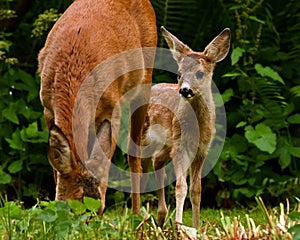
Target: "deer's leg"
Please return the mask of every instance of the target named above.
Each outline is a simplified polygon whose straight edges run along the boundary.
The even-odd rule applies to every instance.
[[[150,164],[151,162],[151,158],[144,158],[141,160],[142,168],[142,172],[144,173],[148,173],[149,171]],[[147,184],[148,180],[148,176],[147,174],[143,174],[141,178],[141,193],[143,193],[146,189]]]
[[[100,179],[100,186],[101,202],[101,206],[99,211],[100,215],[103,211],[105,207],[106,196],[106,192],[108,183],[109,173],[111,163],[111,159],[113,155],[116,145],[112,138],[112,127],[110,122],[106,120],[101,125],[98,132],[97,136],[99,143],[100,146],[103,152],[103,156],[97,156],[103,158],[104,163],[102,164],[101,165],[102,171],[99,181]]]
[[[176,182],[175,196],[176,198],[176,223],[182,224],[183,211],[184,203],[187,193],[186,171],[184,164],[181,163],[185,159],[178,156],[176,156],[173,160],[174,170],[175,168]]]
[[[163,225],[168,212],[165,199],[164,183],[165,173],[162,169],[156,176],[158,183],[160,186],[158,190],[158,207],[157,218],[158,224],[161,228]]]
[[[132,209],[134,214],[140,214],[140,179],[142,171],[141,160],[141,144],[142,132],[146,114],[147,114],[148,105],[144,105],[140,107],[135,110],[135,105],[140,103],[137,98],[131,106],[132,111],[130,126],[130,138],[128,146],[128,160],[131,173],[131,185]]]
[[[165,199],[164,183],[166,175],[165,172],[165,164],[169,157],[164,154],[163,149],[160,155],[156,155],[153,159],[153,163],[154,167],[158,190],[158,207],[157,218],[158,224],[161,228],[163,225],[168,212]]]
[[[105,207],[106,193],[108,182],[109,172],[111,163],[111,159],[116,145],[112,138],[112,123],[108,120],[104,120],[99,126],[97,130],[96,139],[94,134],[90,132],[91,151],[88,160],[85,161],[86,166],[98,179],[100,183],[99,186],[100,190],[101,206],[98,212],[100,214],[102,213]],[[93,130],[90,131],[93,132]]]
[[[202,165],[203,161],[197,161],[195,159],[191,165],[190,172],[190,197],[192,205],[193,226],[193,227],[197,229],[199,227],[200,215],[201,192],[202,188],[201,183],[201,177]]]

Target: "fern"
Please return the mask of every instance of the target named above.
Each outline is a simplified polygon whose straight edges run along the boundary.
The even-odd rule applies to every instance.
[[[169,30],[175,34],[180,38],[180,36],[185,36],[185,39],[181,40],[186,41],[188,37],[192,37],[191,31],[193,33],[194,23],[195,19],[197,16],[195,9],[197,9],[197,0],[173,0],[155,1],[153,0],[152,3],[157,15],[157,22],[158,26],[165,26]],[[160,33],[159,36],[158,47],[164,47],[164,41]]]
[[[214,36],[225,27],[229,27],[227,25],[221,26],[215,23],[223,16],[219,13],[222,8],[222,3],[218,3],[219,0],[206,1],[192,0],[151,0],[152,4],[155,10],[157,17],[157,26],[164,26],[192,48],[196,50],[201,50],[211,39]],[[159,30],[159,36],[158,47],[164,47],[165,44]],[[218,4],[220,8],[217,8]]]

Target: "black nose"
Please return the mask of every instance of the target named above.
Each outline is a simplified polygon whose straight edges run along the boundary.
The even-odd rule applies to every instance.
[[[194,94],[192,90],[188,88],[181,88],[179,91],[180,95],[181,95],[186,98],[190,98],[194,96]]]

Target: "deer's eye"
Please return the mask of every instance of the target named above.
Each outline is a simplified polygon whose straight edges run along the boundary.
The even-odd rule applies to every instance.
[[[204,72],[200,71],[197,71],[196,74],[196,78],[198,79],[202,79],[204,75]]]

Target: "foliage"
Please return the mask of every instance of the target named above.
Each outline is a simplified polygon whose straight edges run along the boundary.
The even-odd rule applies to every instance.
[[[299,77],[299,70],[295,71],[294,66],[286,66],[281,68],[282,64],[289,58],[299,62],[298,58],[293,57],[294,53],[283,53],[288,46],[281,39],[280,33],[276,27],[271,7],[264,1],[254,2],[249,1],[242,4],[238,0],[228,8],[234,13],[236,26],[231,57],[232,70],[223,76],[232,87],[233,93],[230,101],[226,103],[229,127],[228,131],[234,133],[229,135],[219,162],[214,171],[220,180],[232,185],[230,193],[234,199],[239,199],[244,196],[249,197],[262,195],[267,196],[285,197],[289,195],[299,195],[299,159],[300,155],[299,126],[296,120],[293,124],[290,119],[296,119],[299,108],[296,103],[295,95],[290,90],[296,83],[295,78]],[[289,179],[294,179],[284,193],[278,186],[284,184]],[[281,10],[276,17],[283,17],[281,14],[288,9]],[[293,72],[294,77],[288,76],[285,72]],[[265,40],[272,37],[272,42]],[[268,52],[268,59],[263,55]],[[277,189],[271,186],[277,184]],[[297,47],[297,43],[292,46]]]
[[[108,219],[97,216],[96,212],[100,205],[100,200],[96,200],[91,198],[84,198],[83,203],[71,200],[66,203],[54,201],[50,202],[41,201],[30,209],[23,210],[22,206],[14,202],[4,200],[0,212],[0,232],[3,239],[25,239],[29,238],[40,239],[133,239],[136,226],[143,218],[139,216],[134,216],[129,214],[129,209],[125,208],[124,215],[117,213]]]
[[[55,201],[49,202],[41,201],[29,209],[25,209],[18,203],[2,199],[0,209],[0,233],[3,239],[119,239],[189,239],[196,234],[196,230],[181,224],[179,232],[174,223],[174,212],[167,216],[167,220],[162,229],[157,226],[154,214],[156,210],[142,208],[142,214],[139,216],[131,214],[128,208],[124,208],[115,210],[107,210],[104,216],[97,216],[96,213],[101,201],[85,197],[83,203],[76,201],[69,201],[66,203]],[[246,209],[237,209],[234,211],[205,209],[201,212],[204,220],[198,231],[197,237],[203,239],[293,239],[298,239],[300,218],[299,217],[299,208],[290,212],[288,200],[286,207],[282,204],[278,207],[271,209],[267,209],[261,199],[258,199],[258,205],[261,209],[258,208],[250,210]],[[185,224],[191,225],[191,211],[185,211],[184,216]]]
[[[267,0],[253,1],[236,0],[232,1],[222,0],[201,1],[195,0],[166,0],[158,1],[152,0],[156,12],[158,29],[162,24],[196,51],[201,49],[217,34],[225,27],[230,27],[232,32],[232,50],[229,57],[217,66],[215,73],[215,80],[225,103],[227,114],[227,137],[223,151],[215,167],[204,181],[203,195],[208,199],[217,198],[213,205],[230,206],[235,202],[253,204],[253,196],[263,196],[266,201],[275,203],[289,196],[299,195],[300,121],[299,109],[300,85],[299,53],[300,47],[299,1],[285,2],[281,0],[271,1]],[[0,6],[0,140],[0,191],[8,194],[9,199],[27,200],[27,196],[32,199],[44,194],[52,196],[54,182],[49,185],[52,173],[51,168],[46,158],[47,148],[47,135],[38,94],[39,88],[39,78],[36,73],[38,52],[44,44],[46,33],[54,22],[72,1],[53,0],[35,3],[22,14],[17,10],[17,6],[22,0],[5,0]],[[155,72],[154,82],[167,81],[172,83],[175,79],[164,73]],[[119,151],[114,158],[115,163],[126,167],[125,155]],[[167,46],[159,32],[159,47]],[[174,192],[174,186],[169,187],[170,201]],[[6,25],[7,21],[13,24],[13,28]],[[207,203],[205,197],[202,202]],[[124,143],[124,138],[119,140]]]
[[[61,14],[58,14],[58,13],[57,9],[50,8],[52,9],[47,10],[42,14],[40,14],[33,24],[34,27],[32,31],[32,36],[35,37],[40,37],[44,35],[50,30],[50,26],[58,19]]]
[[[10,51],[13,43],[9,40],[10,35],[1,31],[0,36],[0,51],[2,51],[2,56],[0,64],[0,73],[1,77],[0,86],[1,91],[0,96],[0,156],[1,160],[0,165],[0,192],[7,191],[11,193],[10,198],[21,200],[24,197],[32,197],[36,198],[40,193],[40,186],[45,176],[49,175],[50,169],[44,152],[48,136],[45,130],[44,121],[42,117],[42,110],[38,99],[39,77],[28,73],[22,69],[17,58],[10,56]]]

